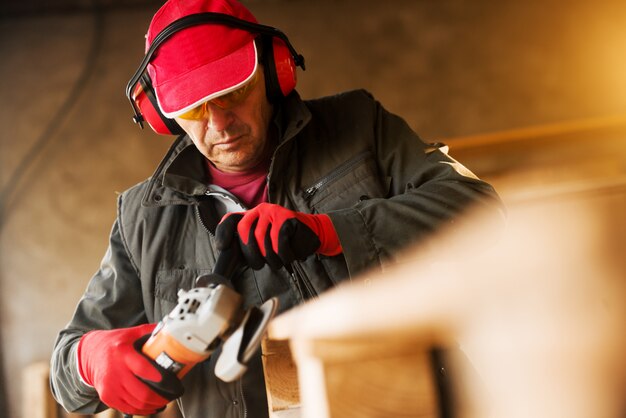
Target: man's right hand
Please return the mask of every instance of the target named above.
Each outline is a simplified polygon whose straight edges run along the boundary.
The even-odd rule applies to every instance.
[[[156,324],[146,324],[135,327],[110,330],[96,330],[86,333],[79,342],[78,348],[78,369],[84,381],[96,389],[102,402],[108,406],[127,414],[144,415],[150,415],[166,406],[169,400],[159,395],[146,384],[142,380],[158,383],[162,381],[162,374],[152,362],[132,346],[138,339],[151,333]]]

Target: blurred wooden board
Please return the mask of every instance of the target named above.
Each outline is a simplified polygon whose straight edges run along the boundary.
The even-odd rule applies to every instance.
[[[302,417],[438,417],[437,394],[425,354],[430,346],[459,344],[470,360],[459,373],[462,384],[456,417],[504,416],[508,418],[545,417],[621,417],[626,376],[625,342],[626,316],[626,216],[626,181],[616,178],[611,187],[582,188],[579,193],[547,193],[540,198],[521,199],[508,208],[508,225],[497,242],[485,243],[485,231],[491,222],[478,213],[469,216],[450,230],[404,253],[397,265],[388,266],[384,273],[368,273],[274,319],[269,330],[269,339],[289,341],[298,370]]]

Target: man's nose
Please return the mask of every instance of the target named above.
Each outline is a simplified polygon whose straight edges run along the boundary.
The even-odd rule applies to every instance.
[[[209,126],[213,129],[217,131],[222,131],[227,129],[234,119],[234,115],[230,110],[221,108],[214,104],[210,102],[206,104],[206,115]]]

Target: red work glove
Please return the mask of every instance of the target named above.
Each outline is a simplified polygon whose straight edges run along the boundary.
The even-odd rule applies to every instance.
[[[158,394],[147,385],[151,383],[158,385],[164,380],[164,376],[156,364],[139,352],[141,345],[135,344],[141,337],[149,336],[156,324],[147,324],[134,327],[110,330],[97,330],[91,331],[84,335],[79,342],[78,349],[78,365],[79,371],[84,381],[96,389],[102,402],[111,407],[126,414],[149,415],[154,413],[166,406],[169,400]],[[180,390],[182,395],[182,385],[176,380],[180,386]]]
[[[281,206],[267,203],[261,203],[253,209],[245,212],[226,214],[216,229],[216,236],[217,246],[220,251],[231,247],[234,238],[238,235],[243,257],[250,267],[258,270],[266,263],[275,270],[296,260],[303,260],[315,253],[330,256],[338,255],[343,251],[332,222],[328,216],[324,214],[315,215],[292,211]]]

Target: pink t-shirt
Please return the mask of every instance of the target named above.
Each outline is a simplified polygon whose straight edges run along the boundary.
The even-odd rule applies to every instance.
[[[223,188],[237,197],[243,204],[249,208],[253,208],[260,203],[268,201],[268,194],[267,177],[269,166],[269,162],[261,164],[254,169],[248,172],[238,173],[226,173],[219,170],[209,162],[207,163],[212,183]]]

